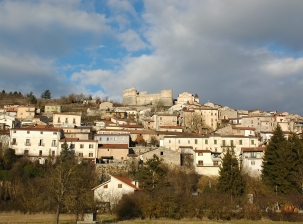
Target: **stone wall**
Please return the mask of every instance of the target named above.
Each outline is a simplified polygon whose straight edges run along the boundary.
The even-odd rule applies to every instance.
[[[150,105],[155,104],[159,102],[163,104],[165,106],[172,106],[173,104],[173,95],[172,90],[163,90],[159,93],[153,94],[149,94],[145,91],[141,92],[138,93],[136,89],[135,88],[131,88],[123,91],[123,99],[122,103],[124,106],[129,105],[133,105],[131,106],[138,105]]]

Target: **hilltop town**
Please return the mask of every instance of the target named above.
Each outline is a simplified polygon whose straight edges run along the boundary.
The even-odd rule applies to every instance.
[[[134,88],[123,90],[122,103],[112,101],[107,98],[102,100],[75,94],[56,100],[52,99],[49,89],[41,95],[41,99],[37,99],[32,93],[26,96],[13,98],[14,104],[10,103],[8,95],[2,92],[1,100],[6,102],[0,110],[0,140],[1,152],[0,165],[5,172],[0,174],[1,184],[0,192],[5,201],[22,207],[22,212],[50,211],[37,205],[34,209],[27,201],[37,202],[34,196],[35,192],[22,193],[22,183],[26,189],[41,178],[47,178],[45,183],[40,182],[40,191],[45,193],[44,187],[53,191],[44,197],[50,199],[53,194],[58,196],[53,205],[57,206],[57,223],[62,209],[79,203],[83,206],[81,211],[92,206],[99,211],[106,212],[116,207],[124,195],[144,191],[159,199],[163,198],[163,190],[174,191],[173,195],[166,199],[164,204],[173,197],[175,201],[171,206],[182,206],[178,198],[182,195],[189,200],[195,195],[201,195],[205,200],[205,209],[210,212],[208,204],[216,201],[205,199],[206,195],[217,195],[217,191],[212,189],[213,184],[221,190],[219,196],[229,198],[226,203],[232,203],[229,208],[229,215],[225,217],[222,206],[216,205],[215,210],[219,209],[223,213],[217,214],[212,213],[207,218],[224,219],[231,217],[238,202],[232,199],[248,194],[249,198],[244,200],[251,206],[254,202],[254,195],[265,195],[269,192],[288,194],[292,191],[274,182],[270,184],[276,188],[268,191],[260,187],[256,190],[253,184],[259,184],[264,166],[265,153],[274,135],[281,131],[282,139],[293,139],[302,133],[303,120],[301,116],[285,112],[253,110],[240,110],[216,104],[211,102],[201,103],[198,95],[187,92],[180,93],[174,100],[172,90],[163,90],[158,93],[139,92]],[[228,184],[224,184],[224,161],[229,158],[230,162],[228,166],[233,174]],[[259,219],[267,201],[257,199],[260,210],[248,219]],[[176,213],[166,213],[160,209],[157,216],[152,211],[148,213],[150,217],[175,217]],[[80,202],[74,199],[68,202],[63,193],[69,191],[72,198],[83,197]],[[23,171],[25,177],[12,181],[18,169]],[[177,212],[177,217],[198,216],[193,214]],[[26,199],[19,202],[12,192],[16,192]],[[13,176],[9,178],[3,174],[12,169]],[[191,201],[185,206],[198,205],[198,201]],[[62,169],[72,177],[61,176]],[[133,215],[135,217],[144,217],[143,213]],[[298,144],[296,150],[297,156],[301,149]],[[249,183],[246,191],[243,183]],[[301,178],[296,184],[301,187]],[[274,209],[283,209],[275,204]],[[184,178],[180,182],[173,178]],[[241,175],[247,175],[245,181]],[[56,186],[62,186],[62,192]],[[136,200],[135,196],[127,200]],[[92,199],[91,190],[95,193]],[[58,174],[57,179],[51,177]],[[64,162],[70,165],[64,167]],[[151,199],[150,204],[156,203]],[[296,205],[291,210],[297,209]],[[204,217],[201,212],[199,217]],[[75,212],[79,212],[75,206]]]
[[[70,104],[57,104],[45,102],[44,106],[30,104],[18,105],[6,105],[1,109],[0,124],[4,134],[1,137],[2,148],[9,147],[15,150],[17,156],[26,156],[42,163],[50,156],[56,156],[60,154],[62,142],[66,142],[74,153],[83,159],[92,161],[97,164],[109,163],[114,164],[124,164],[131,160],[146,160],[155,154],[163,158],[166,162],[181,166],[184,162],[181,158],[190,157],[197,173],[205,175],[218,175],[221,154],[229,147],[233,147],[235,154],[241,163],[242,167],[253,175],[260,175],[263,155],[267,143],[270,139],[275,128],[279,125],[285,136],[293,132],[298,134],[302,133],[303,120],[301,116],[285,112],[253,110],[239,110],[209,102],[201,104],[198,95],[186,92],[181,93],[174,100],[172,90],[163,90],[159,93],[151,94],[144,92],[139,92],[134,88],[123,90],[122,105],[114,106],[113,102],[105,101],[99,103],[95,100],[89,99]]]

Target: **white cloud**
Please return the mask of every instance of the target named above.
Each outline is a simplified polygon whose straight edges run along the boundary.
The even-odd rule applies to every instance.
[[[269,63],[263,66],[264,70],[270,74],[280,76],[286,76],[294,74],[302,73],[303,71],[303,58],[296,58],[298,59],[288,57],[287,58],[277,59],[272,60],[274,61],[267,62]]]
[[[120,34],[119,37],[120,41],[121,41],[123,46],[129,51],[136,51],[141,50],[147,48],[147,46],[142,40],[140,37],[134,30],[130,29],[125,32]]]

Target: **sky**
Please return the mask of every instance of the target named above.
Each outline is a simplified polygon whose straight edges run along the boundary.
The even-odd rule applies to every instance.
[[[303,1],[297,0],[133,0],[0,0],[0,90],[21,92],[25,94],[31,91],[38,97],[49,88],[54,99],[74,93],[103,98],[107,96],[111,99],[122,102],[123,89],[136,88],[139,92],[158,93],[165,88],[173,91],[174,98],[184,92],[199,95],[201,105],[207,101],[237,109],[274,111],[291,113],[303,115],[303,106],[301,98],[303,94]]]

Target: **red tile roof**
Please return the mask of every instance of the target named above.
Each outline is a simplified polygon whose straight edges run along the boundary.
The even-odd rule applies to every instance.
[[[98,148],[101,149],[109,148],[114,149],[128,149],[128,144],[103,144]]]
[[[132,185],[132,180],[131,179],[119,176],[112,176],[115,178],[126,184],[130,186],[136,190],[143,190],[137,187],[133,184]]]

